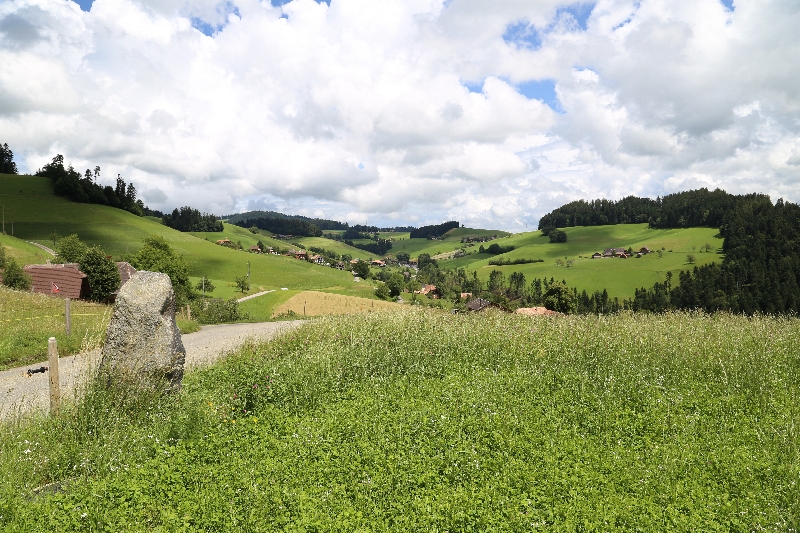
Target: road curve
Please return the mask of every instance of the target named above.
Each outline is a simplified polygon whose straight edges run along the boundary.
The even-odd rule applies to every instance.
[[[211,364],[226,354],[238,348],[249,339],[267,340],[281,333],[298,326],[304,321],[293,321],[289,322],[273,322],[213,325],[203,326],[200,331],[181,336],[186,352],[186,370],[188,371]],[[27,369],[41,367],[41,363],[4,371],[0,371],[0,422],[9,420],[26,415],[32,412],[46,412],[49,406],[48,373],[39,373],[27,378]],[[93,351],[59,359],[60,388],[62,396],[72,396],[76,385],[96,367],[99,361],[100,350]]]

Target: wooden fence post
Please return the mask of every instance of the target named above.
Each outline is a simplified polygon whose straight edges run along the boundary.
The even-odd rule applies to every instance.
[[[65,325],[66,335],[71,335],[71,299],[66,297],[65,302]]]
[[[187,320],[191,320],[191,309],[189,305],[187,304],[186,308],[187,316]]]
[[[58,351],[55,337],[50,337],[48,343],[49,375],[50,411],[52,415],[59,411],[60,396],[60,387],[58,362]]]

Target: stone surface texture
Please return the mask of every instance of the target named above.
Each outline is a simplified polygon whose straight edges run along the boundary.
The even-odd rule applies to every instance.
[[[170,279],[166,274],[146,271],[139,271],[121,288],[117,297],[103,348],[100,369],[109,379],[151,388],[166,386],[167,391],[180,389],[186,354],[175,319],[176,303]]]

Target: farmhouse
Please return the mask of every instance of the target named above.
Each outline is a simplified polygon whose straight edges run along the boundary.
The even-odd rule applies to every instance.
[[[216,243],[216,244],[221,245],[231,245],[232,243],[233,242],[226,238],[222,238],[224,239],[217,240]]]
[[[603,256],[604,255],[598,252],[597,252],[592,255],[592,259],[602,258]]]
[[[249,252],[254,253],[261,253],[261,249],[257,246],[252,246],[249,248]]]
[[[623,248],[606,248],[603,253],[603,257],[608,257],[619,256],[626,253],[625,249]]]
[[[378,259],[371,261],[371,266],[384,267],[386,266],[386,262],[382,260],[376,260]]]
[[[437,299],[440,297],[437,287],[434,285],[426,284],[421,287],[421,289],[413,292],[417,293],[415,294],[428,295],[430,298]]]
[[[648,247],[644,246],[637,252],[643,255],[648,254],[653,252],[648,248]]]

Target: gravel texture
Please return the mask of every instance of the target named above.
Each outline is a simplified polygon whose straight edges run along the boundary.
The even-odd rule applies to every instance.
[[[239,347],[249,339],[266,340],[300,325],[303,321],[275,322],[213,325],[203,326],[200,331],[182,336],[182,340],[186,353],[185,367],[187,371],[211,364]],[[8,421],[34,412],[45,413],[49,407],[48,373],[39,373],[27,378],[27,370],[48,365],[45,362],[0,372],[0,421]],[[74,393],[76,383],[81,383],[83,379],[93,373],[100,361],[100,349],[89,352],[59,359],[60,388],[62,397],[71,397]]]

